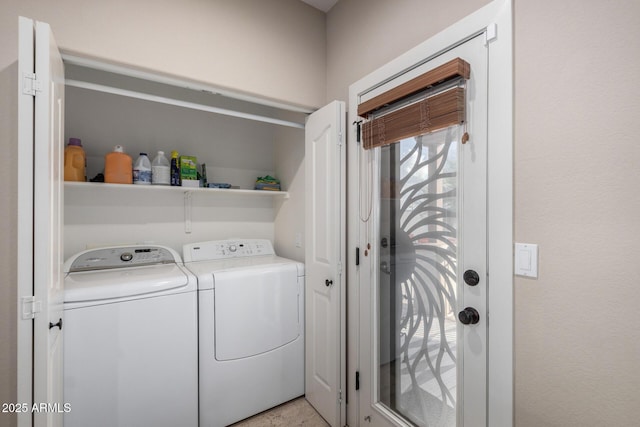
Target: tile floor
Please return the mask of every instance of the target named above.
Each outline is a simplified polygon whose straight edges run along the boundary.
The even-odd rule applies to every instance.
[[[270,426],[285,427],[294,426],[317,427],[328,427],[329,425],[324,420],[313,408],[304,397],[300,397],[269,410],[239,422],[232,425],[232,427],[265,427]]]

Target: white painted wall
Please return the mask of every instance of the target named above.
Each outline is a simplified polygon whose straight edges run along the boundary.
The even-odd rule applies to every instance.
[[[187,243],[232,238],[263,238],[274,241],[274,216],[273,203],[269,197],[213,196],[206,193],[192,193],[192,232],[185,233],[183,195],[181,191],[162,192],[153,190],[146,192],[133,191],[129,189],[107,190],[98,189],[87,191],[66,191],[64,235],[65,241],[65,259],[82,250],[99,246],[145,243],[167,245],[182,254],[182,245]]]
[[[640,330],[632,321],[640,291],[634,280],[637,264],[640,202],[639,171],[640,146],[636,141],[640,128],[640,86],[636,81],[640,73],[640,3],[633,0],[614,2],[602,0],[533,1],[514,0],[515,46],[515,240],[540,244],[540,277],[536,280],[515,278],[515,425],[519,427],[562,426],[636,425],[640,415],[637,387],[640,382]],[[489,1],[448,2],[443,0],[388,2],[384,0],[341,0],[327,15],[327,99],[347,99],[348,85]]]
[[[177,76],[303,106],[320,107],[324,99],[325,65],[325,14],[298,0],[137,0],[133,2],[126,0],[99,1],[67,0],[53,2],[46,0],[3,0],[0,15],[0,70],[11,64],[17,44],[17,16],[21,15],[49,23],[61,48],[66,51]]]
[[[274,150],[276,169],[276,176],[280,179],[283,186],[290,194],[290,199],[275,201],[275,251],[281,256],[303,262],[305,253],[304,247],[305,241],[305,174],[304,159],[305,153],[304,130],[280,127],[276,130]],[[298,233],[300,235],[301,247],[295,246]]]

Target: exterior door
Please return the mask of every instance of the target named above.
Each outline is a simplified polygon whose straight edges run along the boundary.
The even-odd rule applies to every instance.
[[[342,270],[345,240],[345,147],[343,143],[345,106],[343,102],[335,101],[310,115],[306,124],[305,137],[306,202],[305,211],[306,215],[305,292],[305,392],[306,398],[324,419],[333,427],[344,425],[345,405],[342,397],[345,356],[345,325],[341,320],[344,314],[345,279]]]
[[[34,245],[34,295],[36,301],[41,301],[42,311],[34,318],[34,340],[33,363],[34,381],[33,398],[34,404],[47,403],[48,407],[34,412],[34,426],[62,426],[64,408],[62,387],[63,327],[63,294],[64,290],[62,240],[63,198],[64,99],[64,66],[48,23],[35,22],[35,73],[38,84],[35,98],[33,183],[34,211],[33,227]]]
[[[361,257],[360,278],[360,418],[376,426],[406,425],[429,426],[485,426],[487,418],[487,172],[487,88],[488,52],[483,35],[479,35],[425,63],[411,72],[419,74],[459,56],[471,65],[471,77],[466,84],[466,123],[361,153],[360,179],[367,182],[360,185],[362,241],[360,246],[366,249]],[[376,88],[376,95],[403,83],[408,77],[400,76]],[[469,142],[461,143],[465,131],[470,135]]]

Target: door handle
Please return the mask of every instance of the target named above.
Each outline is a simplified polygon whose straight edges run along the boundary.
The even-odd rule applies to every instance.
[[[49,322],[49,329],[51,329],[57,327],[60,329],[58,330],[62,330],[62,326],[63,322],[61,318],[60,318],[58,322],[54,324],[55,323]]]
[[[325,286],[328,287],[332,285],[333,284],[333,280],[326,279],[325,282]]]
[[[463,279],[466,284],[470,286],[475,286],[479,283],[480,279],[480,278],[477,272],[473,270],[466,270],[463,275]]]
[[[476,324],[480,321],[480,316],[477,310],[471,307],[466,307],[464,310],[458,313],[458,318],[460,322],[466,325],[472,324]]]

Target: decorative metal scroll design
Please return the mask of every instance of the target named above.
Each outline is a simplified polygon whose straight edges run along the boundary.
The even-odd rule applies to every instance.
[[[399,284],[402,301],[399,317],[400,345],[398,351],[401,364],[401,394],[398,408],[413,422],[422,426],[456,426],[456,323],[455,318],[457,277],[457,145],[448,138],[449,132],[443,131],[401,141],[400,156],[398,228],[410,238],[415,252],[415,261],[413,273]]]

